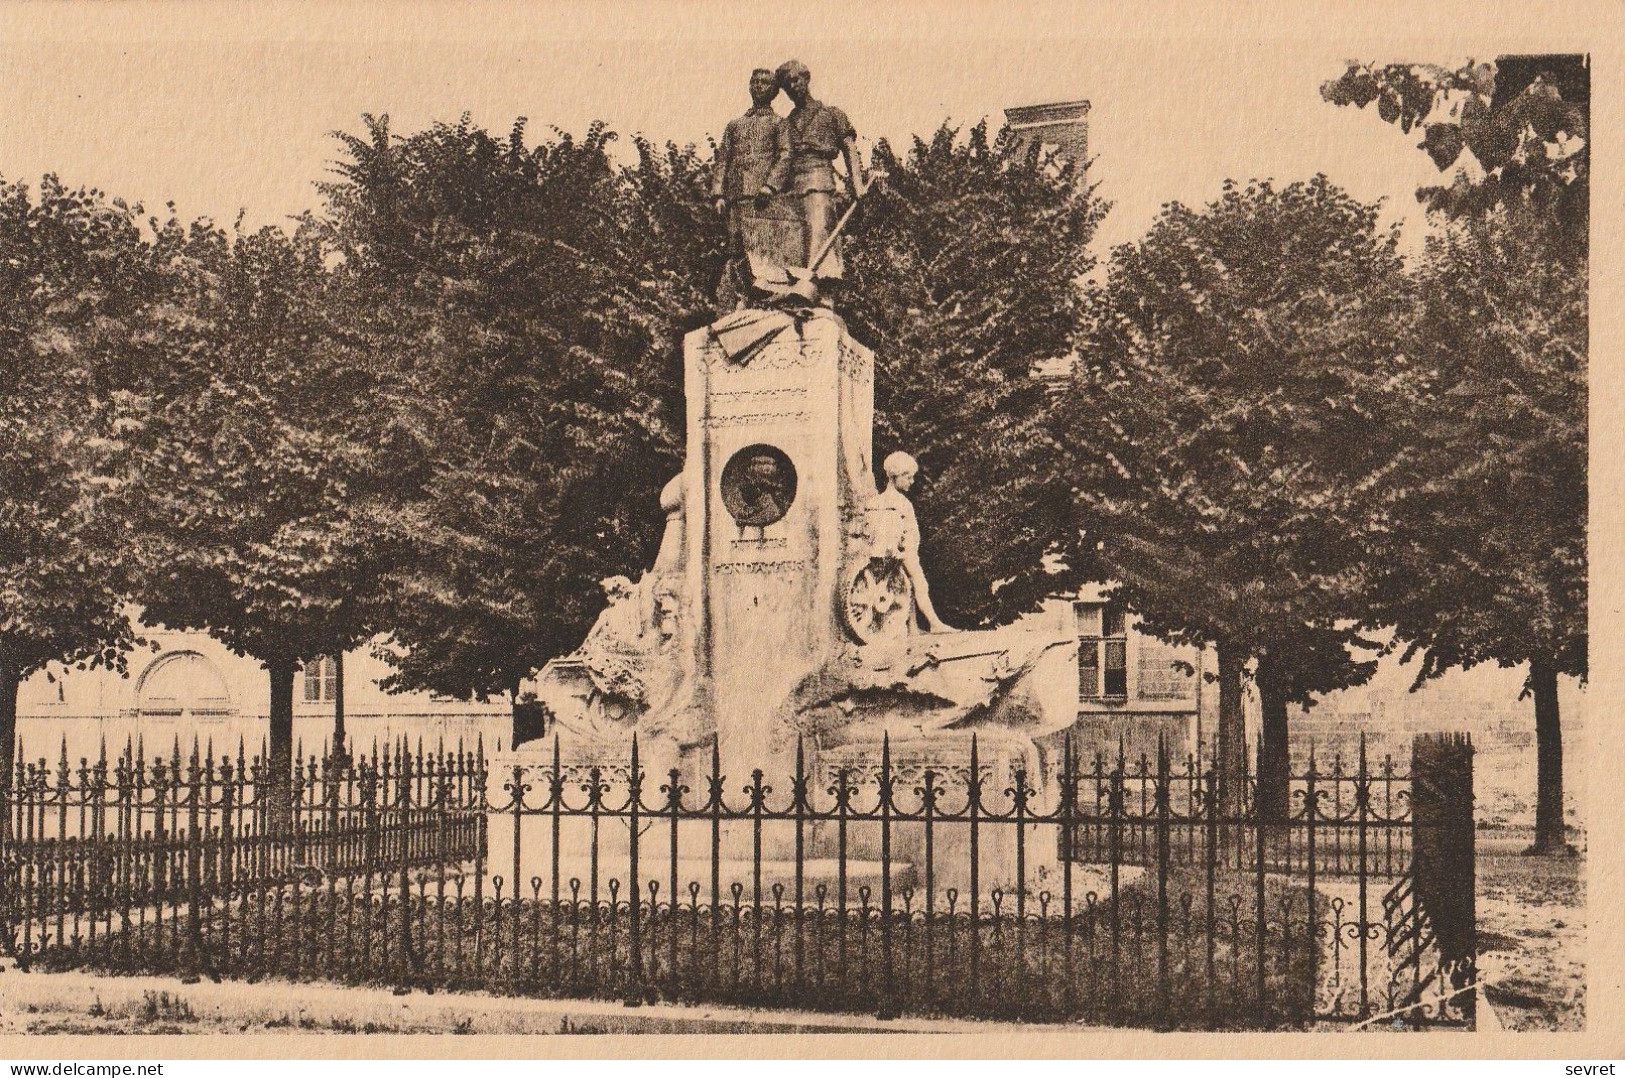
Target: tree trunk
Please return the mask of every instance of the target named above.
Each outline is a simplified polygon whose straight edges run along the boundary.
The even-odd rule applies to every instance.
[[[1278,678],[1273,675],[1270,665],[1272,661],[1266,658],[1260,662],[1258,683],[1261,707],[1260,741],[1257,781],[1257,807],[1264,819],[1274,822],[1286,820],[1289,810],[1290,763],[1288,705]]]
[[[1240,816],[1243,806],[1247,767],[1242,692],[1242,675],[1246,659],[1234,648],[1220,643],[1218,651],[1219,710],[1215,742],[1215,792],[1220,816]]]
[[[294,681],[297,664],[284,660],[266,663],[269,672],[270,702],[267,772],[275,823],[285,825],[292,822],[291,774],[293,761],[293,699]]]
[[[511,748],[515,748],[521,743],[522,735],[527,732],[528,718],[526,709],[522,703],[517,686],[512,686],[509,691],[511,724],[509,743]]]
[[[347,760],[345,720],[345,669],[344,654],[341,649],[334,656],[335,671],[334,694],[334,720],[330,756],[336,760]]]
[[[0,801],[10,791],[17,753],[16,725],[18,692],[21,680],[14,667],[0,660]]]
[[[1537,786],[1534,843],[1529,853],[1560,853],[1569,851],[1565,831],[1562,764],[1563,756],[1555,663],[1549,655],[1537,655],[1531,661],[1530,678],[1535,710],[1537,765]]]

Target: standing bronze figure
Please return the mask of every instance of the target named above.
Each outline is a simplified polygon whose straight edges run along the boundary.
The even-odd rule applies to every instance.
[[[719,149],[712,185],[712,196],[718,210],[727,220],[730,256],[718,290],[719,306],[725,310],[745,305],[758,282],[785,282],[784,266],[802,260],[802,230],[798,212],[783,196],[791,175],[791,148],[788,124],[771,107],[780,90],[775,72],[760,67],[752,73],[749,88],[753,104],[747,112],[727,124]]]
[[[845,269],[838,244],[828,252],[817,267],[809,266],[834,230],[836,219],[834,200],[836,184],[833,162],[838,156],[844,160],[846,188],[854,200],[862,197],[868,186],[856,148],[856,133],[845,113],[810,96],[811,73],[804,64],[791,59],[776,70],[778,84],[795,105],[787,119],[791,147],[790,192],[799,205],[803,229],[799,265],[811,268],[815,277],[828,280],[842,278]]]

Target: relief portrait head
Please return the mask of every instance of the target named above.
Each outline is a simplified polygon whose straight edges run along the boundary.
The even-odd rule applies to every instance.
[[[797,482],[796,470],[786,454],[774,446],[759,444],[740,449],[728,461],[721,476],[721,490],[724,506],[739,527],[764,527],[776,523],[784,517],[795,497]]]

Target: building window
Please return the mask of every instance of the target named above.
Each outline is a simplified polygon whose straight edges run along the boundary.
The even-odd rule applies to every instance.
[[[332,657],[323,656],[305,663],[303,670],[303,702],[308,703],[330,703],[335,700],[337,689],[337,664]]]
[[[1126,622],[1122,609],[1114,604],[1079,603],[1075,605],[1079,645],[1079,694],[1082,699],[1122,699],[1128,696]]]
[[[234,713],[227,685],[212,663],[196,651],[185,650],[159,655],[137,679],[135,714],[148,718],[180,720],[184,717],[203,718],[221,718]]]
[[[1098,697],[1100,693],[1100,651],[1098,639],[1079,638],[1079,696],[1084,699]]]

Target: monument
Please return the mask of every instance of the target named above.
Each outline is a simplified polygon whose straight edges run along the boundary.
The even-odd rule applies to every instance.
[[[573,767],[624,765],[635,732],[646,773],[659,777],[675,766],[690,789],[703,792],[715,751],[733,797],[757,768],[787,798],[799,746],[819,797],[843,770],[861,784],[878,766],[883,737],[904,777],[931,766],[945,775],[965,769],[974,732],[991,797],[1001,795],[1019,768],[1044,799],[1044,739],[1072,725],[1076,717],[1075,634],[1067,617],[1037,613],[997,630],[955,631],[937,615],[920,559],[921,532],[909,497],[919,466],[906,452],[891,453],[878,483],[872,460],[875,358],[828,306],[787,295],[780,303],[739,309],[685,337],[686,449],[684,467],[660,495],[667,526],[654,566],[638,579],[607,579],[605,610],[579,649],[542,669],[535,691],[553,714],[562,757]],[[805,221],[807,232],[826,251],[834,236]],[[791,69],[803,108],[809,104],[799,67]],[[801,198],[817,215],[826,212],[819,199]]]

